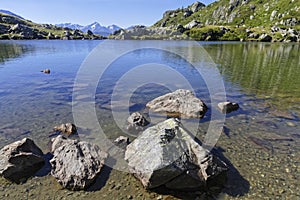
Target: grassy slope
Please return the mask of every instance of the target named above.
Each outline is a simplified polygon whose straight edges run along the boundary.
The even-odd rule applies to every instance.
[[[270,32],[270,28],[277,23],[280,28],[288,28],[280,25],[280,21],[292,18],[300,19],[300,1],[296,0],[250,0],[247,4],[242,5],[243,0],[241,0],[238,6],[231,11],[229,11],[230,3],[229,5],[230,0],[221,0],[213,3],[185,18],[183,16],[184,11],[181,9],[177,9],[175,17],[166,16],[153,25],[155,27],[159,27],[164,21],[167,27],[173,27],[179,24],[184,25],[188,24],[191,20],[195,20],[207,25],[204,27],[190,30],[185,33],[194,39],[203,40],[206,32],[212,32],[216,34],[220,31],[217,26],[224,26],[230,28],[231,31],[222,36],[221,40],[234,40],[245,39],[246,37],[245,31],[247,28],[254,32],[259,34],[263,32],[266,33]],[[276,16],[271,22],[270,18],[271,14],[275,9],[277,12]],[[236,12],[236,17],[234,17],[232,22],[228,22],[229,16]],[[291,27],[297,30],[300,30],[299,23],[298,25]],[[272,36],[279,39],[281,38],[280,34],[276,34]],[[254,5],[256,9],[251,9],[249,5]],[[285,15],[278,19],[278,14],[283,14]],[[249,19],[252,14],[253,19]],[[238,24],[239,28],[236,28]]]

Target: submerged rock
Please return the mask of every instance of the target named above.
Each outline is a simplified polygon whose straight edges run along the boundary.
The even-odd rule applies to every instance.
[[[218,106],[218,107],[222,113],[226,113],[226,114],[237,110],[239,109],[239,105],[237,103],[227,102],[221,102],[223,103],[219,103]]]
[[[218,180],[220,183],[225,181],[224,176],[228,168],[226,164],[200,145],[189,133],[185,131],[178,120],[171,118],[145,130],[140,136],[127,146],[125,154],[125,159],[128,163],[129,169],[142,183],[147,189],[155,188],[163,185],[170,189],[185,190],[198,190],[207,185],[207,183],[213,180]]]
[[[43,152],[35,144],[31,139],[25,138],[15,142],[4,147],[0,150],[0,174],[5,178],[17,183],[24,181],[31,176],[33,176],[38,170],[42,168],[45,162],[43,156]]]
[[[74,124],[70,123],[65,123],[67,124],[62,124],[58,126],[55,126],[53,130],[55,130],[53,131],[57,133],[55,134],[61,134],[68,137],[68,136],[77,134],[77,128]]]
[[[143,128],[149,124],[149,122],[145,117],[144,115],[139,112],[135,112],[131,114],[127,120],[127,121],[129,125],[127,126],[127,130],[130,131],[141,131],[145,129]]]
[[[151,110],[155,112],[166,113],[171,116],[177,117],[192,118],[202,118],[205,114],[207,110],[207,107],[203,101],[195,96],[192,91],[189,90],[179,89],[171,93],[166,94],[155,99],[149,102],[148,102],[146,106]]]
[[[120,136],[114,140],[114,142],[116,145],[122,149],[126,149],[127,146],[130,142],[129,138],[124,136]]]
[[[67,139],[63,141],[63,145],[57,148],[55,147],[54,155],[50,162],[52,166],[51,174],[54,176],[63,187],[73,190],[80,190],[85,189],[91,185],[94,181],[101,170],[108,155],[106,152],[100,150],[98,146],[91,144],[87,142]],[[60,137],[59,141],[62,141]]]

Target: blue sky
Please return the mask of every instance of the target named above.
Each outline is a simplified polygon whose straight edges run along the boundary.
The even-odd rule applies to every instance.
[[[161,18],[164,11],[188,6],[197,0],[0,0],[0,9],[8,10],[20,15],[25,18],[38,23],[50,23],[52,24],[69,22],[84,25],[92,23],[96,21],[103,25],[108,25],[115,24],[123,27],[127,27],[131,25],[141,24],[146,25],[151,25]],[[207,5],[211,3],[215,0],[204,0],[203,3]]]

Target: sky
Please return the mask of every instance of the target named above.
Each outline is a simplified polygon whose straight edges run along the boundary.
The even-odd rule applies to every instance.
[[[60,23],[74,23],[83,25],[87,25],[97,21],[102,25],[109,26],[107,25],[115,24],[124,28],[134,25],[142,24],[148,26],[153,24],[160,19],[165,11],[189,6],[197,0],[0,0],[0,9],[8,10],[34,22],[41,23],[57,24]],[[199,2],[203,2],[206,6],[216,0],[203,0]]]

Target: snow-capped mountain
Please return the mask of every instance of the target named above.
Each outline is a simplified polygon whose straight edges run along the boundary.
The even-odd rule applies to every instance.
[[[57,24],[55,25],[60,27],[74,29],[75,30],[76,29],[81,30],[84,26],[79,25],[77,24],[67,23],[63,23],[61,24]]]
[[[96,22],[93,23],[89,25],[85,26],[83,26],[78,24],[66,23],[60,24],[56,24],[56,26],[64,27],[65,28],[78,29],[84,32],[87,32],[89,30],[96,34],[102,35],[103,36],[107,36],[120,29],[122,28],[116,25],[111,25],[106,27],[101,25],[100,23]]]

